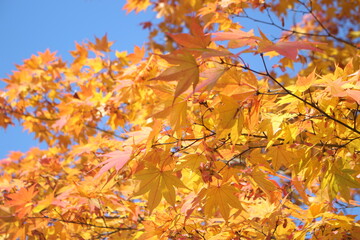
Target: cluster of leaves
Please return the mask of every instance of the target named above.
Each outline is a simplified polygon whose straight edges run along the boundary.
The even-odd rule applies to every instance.
[[[359,31],[352,25],[359,22],[359,6],[349,1],[288,1],[166,0],[158,1],[128,0],[125,9],[138,12],[152,7],[163,20],[156,26],[149,22],[144,23],[144,28],[150,28],[149,53],[147,57],[144,48],[135,47],[133,53],[115,51],[116,59],[109,58],[111,44],[105,36],[88,43],[76,44],[72,63],[67,63],[48,50],[24,61],[5,81],[8,85],[0,93],[0,126],[4,128],[18,120],[23,127],[49,146],[46,150],[34,148],[25,153],[13,152],[0,162],[0,237],[8,239],[24,239],[28,237],[40,239],[330,239],[353,239],[360,233],[360,223],[355,220],[356,215],[347,215],[344,209],[358,206],[360,167],[359,163],[360,141],[360,84]],[[272,41],[263,32],[243,31],[236,18],[245,18],[283,30],[280,40]],[[286,29],[284,20],[289,13],[304,15],[303,19]],[[253,53],[260,63],[254,68],[249,66],[242,56]],[[286,71],[296,63],[304,63],[297,77],[291,77]],[[252,18],[248,11],[258,11],[268,16],[268,20]],[[167,42],[160,44],[154,40],[159,32],[166,33]],[[277,65],[267,66],[268,56],[278,59]],[[343,25],[343,29],[333,29],[333,21]]]

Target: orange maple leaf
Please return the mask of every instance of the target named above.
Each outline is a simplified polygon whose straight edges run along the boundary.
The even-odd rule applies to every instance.
[[[177,43],[184,47],[189,48],[205,48],[209,45],[211,41],[211,37],[210,34],[205,34],[202,27],[201,26],[198,19],[194,18],[191,19],[190,28],[191,34],[184,33],[176,34],[167,33],[167,35],[171,37]]]
[[[46,49],[46,51],[42,53],[40,52],[38,52],[39,56],[41,60],[42,64],[47,64],[55,60],[56,60],[56,52],[51,53],[49,49]]]
[[[111,51],[110,48],[112,46],[113,42],[109,42],[107,38],[107,37],[106,33],[101,39],[96,37],[95,38],[96,43],[95,44],[91,43],[89,43],[90,47],[96,51],[110,52]]]
[[[33,206],[32,200],[36,195],[38,191],[35,191],[35,185],[34,185],[29,188],[21,188],[18,192],[6,195],[7,198],[12,199],[5,202],[8,206],[12,206],[16,208],[16,213],[19,218],[22,218],[30,212]]]
[[[136,64],[140,62],[143,58],[145,54],[145,48],[143,47],[141,48],[137,46],[135,46],[134,49],[134,53],[132,53],[127,56],[130,61],[132,61],[133,64]]]
[[[162,55],[160,56],[170,63],[176,65],[171,67],[167,69],[162,73],[158,76],[150,80],[176,81],[178,81],[177,88],[176,86],[174,101],[180,95],[185,92],[190,86],[192,82],[194,90],[199,81],[199,69],[197,63],[195,59],[191,54],[187,53],[183,54],[179,53],[177,54]]]
[[[296,82],[296,86],[298,90],[302,91],[302,92],[308,89],[313,83],[316,79],[315,77],[315,73],[316,69],[315,69],[306,77],[298,76],[298,78]]]
[[[151,5],[150,0],[127,0],[127,2],[124,6],[123,9],[127,11],[127,14],[133,11],[135,11],[137,13],[141,12],[139,11],[144,11]]]

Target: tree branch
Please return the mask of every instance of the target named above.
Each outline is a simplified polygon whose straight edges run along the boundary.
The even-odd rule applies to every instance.
[[[352,131],[358,134],[360,134],[360,131],[352,127],[341,121],[340,120],[333,117],[328,114],[323,110],[317,106],[314,103],[310,102],[306,101],[308,100],[303,99],[290,91],[279,82],[270,74],[268,70],[262,53],[260,54],[266,73],[265,75],[268,77],[286,92],[290,95],[307,105],[315,109],[326,117]]]

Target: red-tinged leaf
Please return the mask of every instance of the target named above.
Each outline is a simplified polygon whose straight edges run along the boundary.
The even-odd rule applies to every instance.
[[[152,26],[153,26],[152,22],[148,21],[144,22],[141,22],[140,25],[141,25],[143,29],[147,29],[151,30]]]
[[[297,57],[298,54],[298,50],[304,49],[305,50],[318,51],[322,51],[315,45],[322,45],[326,43],[316,42],[298,41],[290,42],[284,41],[280,41],[276,43],[271,42],[260,30],[261,37],[262,35],[262,39],[259,43],[258,52],[261,53],[269,52],[274,51],[290,59],[295,61]]]
[[[229,44],[228,45],[229,48],[238,48],[250,45],[252,45],[257,41],[261,39],[253,35],[253,29],[248,32],[240,31],[242,30],[231,29],[231,32],[220,32],[214,33],[211,35],[216,36],[211,39],[214,41],[221,41],[230,40]]]
[[[213,88],[217,81],[227,70],[227,69],[225,66],[221,65],[220,66],[213,68],[208,69],[201,73],[200,76],[201,77],[202,77],[206,79],[199,84],[198,84],[196,88],[195,87],[195,92],[208,90],[209,91]]]
[[[157,77],[152,79],[153,80],[174,81],[178,81],[178,83],[175,91],[175,95],[174,99],[175,99],[189,88],[193,83],[193,88],[194,90],[199,80],[199,69],[197,63],[195,59],[191,54],[186,53],[184,54],[176,54],[162,55],[161,57],[163,58],[171,64],[177,65],[167,69]]]
[[[152,128],[148,127],[143,127],[141,130],[137,131],[130,132],[125,134],[126,135],[129,137],[125,142],[126,145],[136,145],[141,143],[148,138],[148,137],[152,130]]]
[[[253,30],[251,30],[248,32],[247,32],[240,30],[235,29],[231,29],[230,32],[220,32],[212,33],[213,37],[212,40],[217,41],[232,40],[236,40],[250,38],[254,37]]]
[[[131,80],[130,80],[124,79],[126,80],[121,80],[116,82],[116,85],[114,89],[115,92],[119,92],[122,88],[127,87],[129,87],[133,85],[135,83]]]
[[[342,81],[344,80],[340,77],[334,81],[330,81],[328,82],[326,90],[333,96],[336,97],[344,97],[347,95],[346,92],[343,87],[344,85],[349,83],[349,81]]]
[[[55,122],[56,123],[52,125],[52,127],[58,130],[61,130],[67,123],[69,119],[69,116],[65,115],[63,116],[61,116],[60,119],[59,119]]]
[[[302,49],[314,51],[321,51],[320,49],[315,46],[316,45],[323,44],[319,42],[304,42],[296,41],[294,42],[279,42],[272,46],[266,47],[268,48],[263,49],[264,52],[275,51],[284,56],[289,58],[295,61],[298,53],[298,50]]]
[[[199,49],[200,48],[196,49],[187,49],[188,51],[193,53],[196,56],[201,56],[202,60],[203,59],[214,57],[221,57],[223,56],[236,57],[236,55],[225,49],[219,50],[212,49],[208,48],[204,49],[205,48]]]
[[[115,167],[116,171],[119,171],[130,159],[130,157],[132,153],[132,148],[128,147],[125,147],[123,151],[118,150],[104,155],[106,157],[108,157],[108,159],[97,166],[98,167],[102,165],[104,165],[96,175],[95,178],[97,178],[107,171],[113,167]]]
[[[193,18],[192,20],[191,18],[190,28],[191,34],[184,33],[176,34],[172,34],[168,33],[167,35],[170,37],[177,43],[184,47],[189,48],[205,48],[209,45],[211,41],[211,37],[210,34],[205,34],[198,20]]]
[[[347,89],[346,91],[345,91],[348,96],[354,100],[359,104],[360,104],[360,90]]]

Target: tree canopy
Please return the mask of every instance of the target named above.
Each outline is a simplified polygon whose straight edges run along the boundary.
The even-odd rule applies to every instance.
[[[26,152],[12,152],[0,162],[0,239],[267,239],[355,239],[360,233],[359,216],[349,214],[348,209],[359,208],[360,164],[360,50],[360,2],[356,0],[287,0],[127,0],[124,9],[128,12],[156,11],[157,20],[141,23],[145,31],[149,31],[149,41],[145,47],[135,46],[133,53],[111,49],[112,41],[105,36],[96,38],[94,42],[76,43],[72,61],[65,61],[49,50],[26,59],[5,81],[6,87],[0,91],[0,127],[18,124],[48,145],[46,149],[33,148]],[[245,20],[251,29],[242,25]]]

